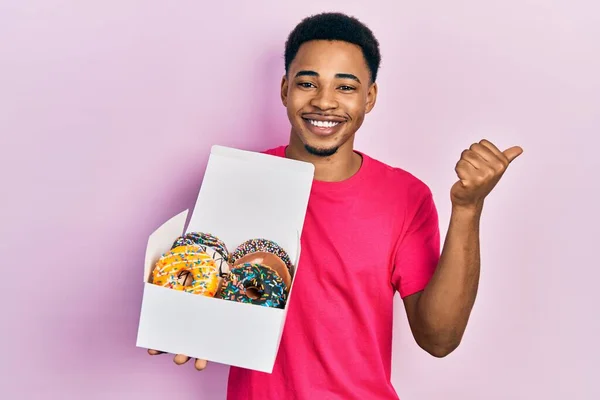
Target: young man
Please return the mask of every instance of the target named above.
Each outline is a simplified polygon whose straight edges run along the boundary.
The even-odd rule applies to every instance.
[[[446,240],[440,257],[440,238],[436,208],[429,187],[406,171],[383,164],[353,149],[354,137],[365,117],[375,106],[377,95],[376,77],[380,62],[379,44],[371,31],[356,19],[338,13],[325,13],[305,19],[290,33],[285,50],[286,73],[282,80],[281,97],[291,124],[290,144],[269,150],[269,154],[312,162],[315,166],[315,177],[303,231],[301,265],[294,281],[294,302],[290,303],[284,332],[273,373],[269,374],[231,367],[228,388],[228,400],[360,399],[381,400],[399,399],[390,381],[393,313],[393,296],[397,290],[403,300],[413,335],[419,346],[435,357],[444,357],[457,348],[465,330],[476,295],[479,276],[479,225],[484,199],[497,183],[511,161],[521,154],[522,148],[514,147],[502,152],[485,139],[463,152],[455,168],[459,180],[451,188],[452,213]],[[181,365],[189,360],[185,355],[176,355],[175,362]],[[196,359],[196,369],[203,369],[207,362]]]

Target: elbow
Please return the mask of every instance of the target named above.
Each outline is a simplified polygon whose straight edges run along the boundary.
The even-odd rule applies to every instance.
[[[454,345],[453,343],[453,345],[449,345],[443,346],[438,345],[430,346],[424,349],[427,353],[436,358],[443,358],[449,355],[453,352],[458,348],[458,344]]]
[[[443,358],[449,355],[455,351],[459,347],[460,343],[460,339],[453,339],[451,340],[422,340],[418,341],[418,345],[425,351],[432,356],[436,358]]]

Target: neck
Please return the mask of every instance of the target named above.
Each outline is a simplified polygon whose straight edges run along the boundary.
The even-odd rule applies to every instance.
[[[337,182],[345,180],[357,173],[362,164],[362,158],[358,153],[354,152],[353,145],[353,137],[346,141],[338,150],[334,155],[326,157],[317,156],[310,153],[305,149],[304,145],[298,137],[292,133],[289,145],[286,151],[286,157],[288,158],[311,163],[315,166],[315,180],[327,182]]]

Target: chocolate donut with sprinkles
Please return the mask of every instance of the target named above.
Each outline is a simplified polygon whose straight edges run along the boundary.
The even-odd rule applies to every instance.
[[[282,279],[276,272],[265,266],[257,264],[245,263],[234,266],[224,279],[223,284],[219,296],[223,299],[233,301],[283,309],[286,303],[288,292]]]
[[[289,291],[292,279],[291,262],[289,256],[285,250],[274,241],[260,238],[246,241],[236,248],[230,255],[230,262],[234,267],[238,265],[250,263],[251,264],[258,264],[269,267],[273,270],[280,276]]]
[[[197,232],[190,232],[176,239],[171,248],[187,245],[194,245],[199,246],[201,250],[210,256],[216,264],[221,277],[226,275],[229,271],[229,253],[225,244],[223,241],[209,233]]]

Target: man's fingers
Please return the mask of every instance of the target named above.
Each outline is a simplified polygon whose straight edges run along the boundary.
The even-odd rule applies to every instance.
[[[502,152],[498,149],[499,148],[489,141],[485,139],[484,139],[479,142],[479,144],[485,147],[489,150],[496,156],[502,160],[504,160],[504,156]]]
[[[182,365],[187,363],[191,358],[183,354],[176,354],[173,359],[174,363],[178,365]],[[194,365],[197,370],[201,371],[205,369],[207,365],[207,360],[196,359]],[[152,349],[147,349],[148,353],[151,355],[155,355],[164,354],[164,352]]]
[[[504,162],[511,163],[515,159],[521,154],[523,153],[523,149],[519,146],[514,146],[510,148],[503,151],[500,151],[494,144],[487,140],[484,139],[480,141],[480,144],[484,146],[494,153],[498,158]]]
[[[200,371],[204,370],[206,368],[207,364],[207,360],[196,359],[195,364],[195,368]]]
[[[482,155],[472,149],[468,149],[470,150],[466,150],[461,154],[461,158],[469,163],[476,169],[482,169],[485,165],[486,160],[485,159]]]
[[[456,165],[455,170],[459,179],[463,182],[463,186],[467,184],[469,179],[474,173],[476,169],[473,165],[464,159],[460,159]]]
[[[176,355],[175,356],[173,360],[178,365],[186,364],[185,363],[191,358],[182,354],[178,354]]]

